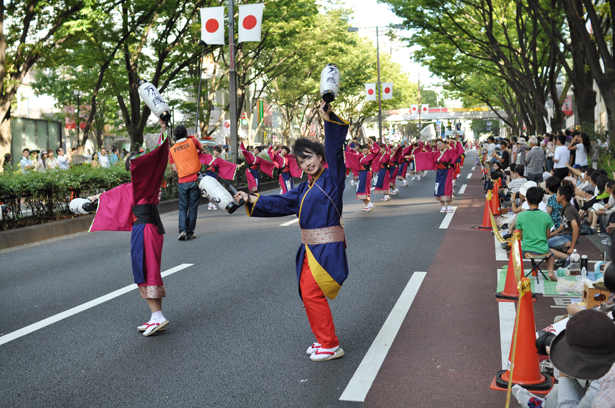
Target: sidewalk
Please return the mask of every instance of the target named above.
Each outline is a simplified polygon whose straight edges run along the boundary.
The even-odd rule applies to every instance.
[[[457,209],[434,259],[405,319],[365,400],[364,407],[426,407],[505,406],[505,392],[491,390],[489,386],[497,371],[502,369],[503,360],[507,360],[515,308],[515,303],[496,303],[494,296],[497,284],[497,270],[508,264],[506,260],[496,260],[494,235],[491,231],[474,230],[472,226],[480,225],[483,215],[485,196],[480,182],[481,174],[477,169],[469,180],[459,180],[460,184],[468,183],[465,194],[456,198]],[[564,308],[555,304],[555,298],[538,294],[534,309],[537,330],[550,325],[555,316],[566,313]],[[582,236],[578,248],[580,253],[588,255],[590,261],[602,259],[602,253],[587,236]],[[434,202],[434,211],[438,211],[438,205]],[[529,261],[524,267],[529,269]]]

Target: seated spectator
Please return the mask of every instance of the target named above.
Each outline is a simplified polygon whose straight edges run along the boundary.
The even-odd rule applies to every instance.
[[[550,214],[555,229],[559,228],[561,223],[561,213],[562,207],[557,201],[557,191],[561,185],[560,181],[556,176],[552,176],[547,178],[545,182],[545,187],[548,193],[552,195],[547,199],[547,213]]]
[[[572,195],[572,191],[569,186],[563,185],[559,187],[557,194],[557,201],[562,207],[562,217],[560,227],[555,231],[555,235],[548,240],[548,244],[555,256],[561,258],[566,258],[573,252],[578,241],[581,224],[581,219],[579,214],[575,207],[570,202]],[[565,253],[555,250],[563,247],[568,247]]]
[[[548,245],[548,240],[551,235],[551,230],[553,223],[550,216],[545,212],[539,210],[539,204],[543,203],[544,191],[538,187],[531,187],[526,192],[526,199],[529,209],[518,214],[516,224],[516,228],[521,231],[522,247],[523,257],[527,254],[538,255],[549,254],[547,261],[549,280],[557,281],[554,271],[554,259]]]
[[[564,330],[554,338],[549,348],[549,356],[553,365],[560,373],[558,385],[554,386],[544,400],[536,397],[519,385],[513,386],[513,392],[519,403],[524,407],[541,406],[546,408],[567,407],[612,407],[612,405],[596,405],[597,396],[602,389],[603,379],[613,381],[610,370],[615,362],[615,324],[604,314],[594,310],[584,310],[571,317]],[[602,399],[606,393],[600,393]]]
[[[609,198],[611,195],[611,190],[609,186],[609,179],[605,176],[601,176],[596,179],[596,187],[595,196],[586,198],[586,199],[582,208],[581,215],[587,215],[587,220],[590,224],[591,228],[595,230],[598,220],[598,218],[604,214],[605,206],[608,202]]]
[[[528,181],[523,175],[525,171],[524,165],[516,165],[507,184],[509,193],[517,193],[521,187]]]

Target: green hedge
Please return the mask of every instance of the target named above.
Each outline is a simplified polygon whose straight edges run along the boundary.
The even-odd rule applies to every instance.
[[[86,163],[72,167],[68,170],[53,170],[42,173],[32,171],[26,174],[20,172],[8,173],[0,173],[0,202],[6,205],[10,212],[9,217],[4,217],[0,223],[0,230],[10,229],[65,218],[70,215],[68,204],[73,197],[85,197],[98,194],[130,181],[130,173],[125,170],[124,166],[119,165],[108,168],[93,168]],[[162,201],[178,198],[178,177],[169,164],[165,173],[161,197]],[[245,166],[238,169],[234,183],[237,187],[246,185]],[[272,181],[270,177],[261,173],[261,182]],[[21,204],[33,214],[23,213]]]

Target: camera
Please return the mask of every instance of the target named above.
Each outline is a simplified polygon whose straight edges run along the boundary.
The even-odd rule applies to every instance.
[[[542,330],[537,333],[537,338],[535,344],[539,354],[548,355],[546,348],[550,347],[556,335],[552,333],[547,331]]]

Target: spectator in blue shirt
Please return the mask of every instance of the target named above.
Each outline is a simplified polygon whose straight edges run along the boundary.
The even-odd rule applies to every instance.
[[[30,155],[30,150],[26,148],[23,151],[23,156],[20,162],[20,167],[23,174],[27,173],[31,170],[35,168],[35,166],[29,157]]]

